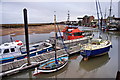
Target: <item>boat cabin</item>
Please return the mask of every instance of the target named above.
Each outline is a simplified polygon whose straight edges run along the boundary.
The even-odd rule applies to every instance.
[[[63,39],[66,40],[71,40],[75,39],[82,38],[85,36],[81,34],[85,33],[83,32],[85,31],[81,31],[77,28],[79,27],[67,27],[62,31],[63,33]]]
[[[23,45],[21,44],[22,42],[21,43],[18,43],[18,42],[10,42],[10,43],[4,43],[4,44],[0,45],[0,55],[6,55],[10,53],[17,53],[17,52],[20,52],[20,46]],[[20,45],[21,44],[21,45]]]
[[[100,44],[102,41],[102,39],[93,39],[92,41],[91,39],[91,44],[97,45],[101,45]]]

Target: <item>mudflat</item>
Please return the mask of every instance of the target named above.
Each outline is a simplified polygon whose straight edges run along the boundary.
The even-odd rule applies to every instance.
[[[34,33],[49,33],[55,30],[55,26],[53,25],[43,25],[41,26],[28,26],[28,30],[29,34]],[[0,36],[2,36],[12,34],[17,35],[21,35],[25,34],[25,32],[24,27],[21,27],[17,28],[0,28]],[[64,29],[64,25],[58,25],[60,30]]]

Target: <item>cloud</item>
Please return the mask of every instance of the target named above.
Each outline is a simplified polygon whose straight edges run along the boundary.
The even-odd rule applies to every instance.
[[[2,12],[2,23],[4,24],[9,23],[13,24],[11,23],[23,23],[23,11],[21,11],[25,8],[27,8],[28,12],[28,19],[29,23],[38,23],[49,22],[53,22],[53,15],[56,14],[57,16],[57,21],[60,21],[67,20],[67,12],[69,9],[70,13],[70,20],[77,20],[77,17],[82,17],[87,14],[88,15],[92,15],[96,17],[96,11],[95,2],[2,2],[2,10],[0,11],[0,15]],[[101,6],[103,13],[105,12],[105,8],[107,8],[107,12],[108,12],[109,6],[109,2],[103,2],[102,1]],[[116,9],[118,8],[116,4],[118,3],[113,3],[113,7],[112,14],[118,15],[117,14],[115,11],[119,11]],[[56,11],[56,13],[53,12]]]
[[[2,0],[2,2],[95,2],[95,0]],[[110,2],[110,0],[100,0],[100,2]],[[114,2],[118,2],[120,0],[114,0]]]

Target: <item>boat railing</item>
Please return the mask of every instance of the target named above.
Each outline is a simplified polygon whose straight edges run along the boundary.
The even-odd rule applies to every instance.
[[[14,57],[15,56],[4,58],[1,57],[0,62],[1,63],[3,64],[4,63],[12,62],[16,60],[20,60],[26,58],[27,58],[27,54],[25,53],[23,54],[22,54],[18,56]],[[50,47],[46,47],[42,49],[38,50],[34,50],[30,51],[30,57],[38,55],[44,53],[51,51],[52,51],[52,45],[48,46]]]

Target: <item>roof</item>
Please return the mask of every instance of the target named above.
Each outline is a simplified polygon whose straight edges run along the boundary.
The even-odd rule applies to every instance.
[[[78,29],[73,29],[70,33],[82,32],[83,32],[85,31],[81,31],[77,28]]]
[[[67,27],[61,31],[63,32],[67,32],[72,33],[79,32],[83,32],[85,31],[81,31],[76,27]]]

